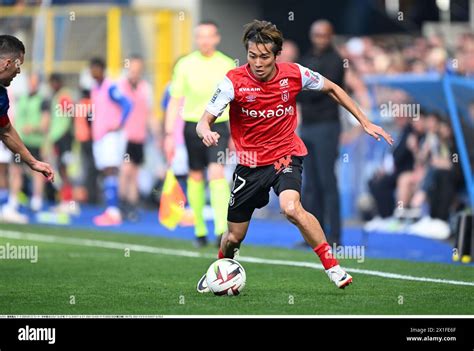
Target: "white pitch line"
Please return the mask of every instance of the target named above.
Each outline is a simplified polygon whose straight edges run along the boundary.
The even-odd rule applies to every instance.
[[[40,242],[68,244],[73,245],[124,250],[128,249],[132,251],[165,255],[197,258],[216,259],[215,255],[205,254],[192,251],[171,249],[150,246],[108,241],[49,235],[4,230],[0,230],[0,237],[19,240],[26,240]],[[453,285],[474,286],[474,282],[440,279],[414,276],[378,271],[369,270],[354,268],[347,268],[347,272],[375,276],[391,279],[436,283]],[[323,265],[311,262],[266,259],[255,257],[241,256],[238,260],[242,262],[297,267],[312,268],[314,269],[323,270]]]

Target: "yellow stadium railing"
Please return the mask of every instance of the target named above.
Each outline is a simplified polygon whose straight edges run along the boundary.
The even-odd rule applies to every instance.
[[[58,42],[57,36],[61,34],[56,26],[56,19],[65,18],[72,21],[82,18],[97,18],[106,23],[105,28],[106,42],[102,52],[107,62],[108,74],[115,78],[123,71],[126,60],[124,49],[124,40],[121,33],[124,16],[131,16],[137,18],[149,18],[154,27],[146,33],[145,41],[150,48],[148,55],[144,55],[145,63],[150,75],[154,89],[154,98],[156,102],[160,101],[163,92],[171,77],[172,66],[178,57],[191,52],[191,16],[185,11],[144,7],[133,8],[127,7],[88,5],[75,5],[73,6],[29,7],[20,8],[0,6],[0,29],[2,23],[9,18],[30,18],[34,24],[40,17],[44,24],[44,39],[42,57],[33,60],[31,53],[33,49],[28,47],[24,66],[27,70],[35,68],[48,75],[54,71],[66,74],[78,74],[87,66],[89,57],[74,57],[74,52],[68,52],[68,59],[57,59],[55,53],[63,43]],[[159,104],[155,103],[155,110],[157,117],[159,114]],[[33,38],[35,25],[27,35]]]

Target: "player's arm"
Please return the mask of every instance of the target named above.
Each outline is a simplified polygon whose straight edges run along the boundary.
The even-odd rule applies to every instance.
[[[217,145],[220,136],[217,132],[213,132],[211,128],[213,124],[219,116],[221,116],[227,106],[234,98],[234,91],[232,81],[226,76],[218,86],[206,109],[196,127],[197,134],[202,140],[204,144],[208,147]]]
[[[165,135],[169,136],[174,134],[173,133],[176,119],[179,113],[179,109],[181,104],[182,97],[175,97],[171,96],[168,103],[165,116]]]
[[[205,145],[209,147],[212,146],[217,146],[220,135],[216,132],[212,132],[211,127],[217,118],[217,117],[212,114],[206,110],[198,123],[196,127],[196,131],[198,135],[202,140]]]
[[[7,147],[10,150],[14,153],[20,155],[22,161],[26,163],[32,170],[42,173],[49,181],[54,181],[54,172],[49,164],[36,160],[31,154],[26,147],[20,138],[18,134],[12,125],[8,122],[4,127],[0,128],[0,138]]]
[[[342,88],[328,79],[324,79],[324,86],[321,91],[326,93],[330,96],[339,104],[345,108],[354,115],[364,129],[366,133],[372,136],[380,142],[380,135],[386,140],[388,144],[393,145],[393,140],[390,134],[389,134],[381,127],[370,122],[363,112],[359,108],[356,104]]]
[[[391,146],[393,144],[393,140],[391,136],[379,126],[372,123],[359,108],[356,104],[342,88],[333,82],[318,73],[312,71],[300,65],[300,69],[302,78],[302,89],[317,90],[327,94],[333,98],[336,102],[348,110],[356,118],[367,133],[376,139],[379,140],[381,135]]]

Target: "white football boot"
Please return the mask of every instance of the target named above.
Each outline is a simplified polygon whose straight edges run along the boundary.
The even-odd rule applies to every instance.
[[[350,275],[346,272],[338,265],[337,265],[327,270],[326,271],[326,272],[330,280],[335,283],[337,287],[343,289],[347,286],[352,283],[352,276]]]

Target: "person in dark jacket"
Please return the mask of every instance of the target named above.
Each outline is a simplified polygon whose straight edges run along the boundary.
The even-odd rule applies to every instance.
[[[338,105],[331,97],[320,92],[302,91],[298,97],[301,109],[301,137],[308,149],[308,155],[305,160],[303,194],[302,200],[304,208],[317,217],[328,234],[328,240],[331,244],[340,243],[341,227],[339,193],[335,171],[335,163],[338,156],[339,142],[339,137],[341,130]],[[319,19],[312,24],[309,35],[312,45],[311,50],[301,58],[300,63],[304,66],[317,71],[338,85],[343,86],[344,69],[343,61],[332,44],[333,32],[333,27],[329,21]]]

